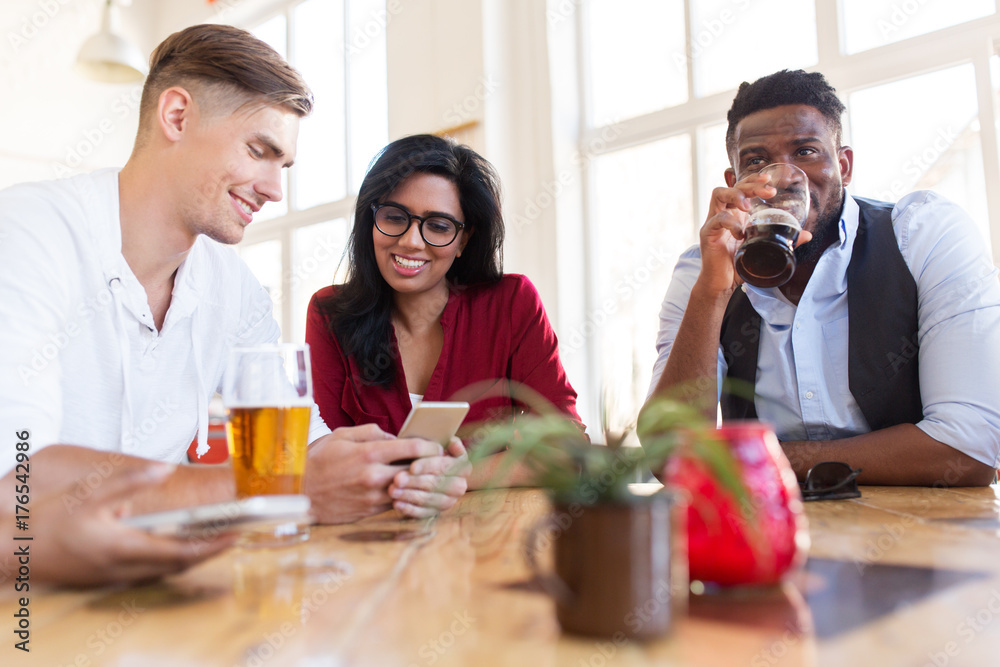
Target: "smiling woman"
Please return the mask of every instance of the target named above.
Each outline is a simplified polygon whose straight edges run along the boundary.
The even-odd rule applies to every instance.
[[[470,149],[431,135],[418,135],[393,142],[382,151],[361,185],[348,251],[349,263],[347,282],[317,291],[310,304],[305,340],[311,345],[316,399],[324,419],[331,428],[373,422],[388,433],[397,433],[413,403],[419,401],[462,400],[473,404],[460,433],[465,438],[482,422],[514,418],[529,407],[515,397],[517,387],[524,384],[579,424],[575,395],[559,360],[557,342],[535,288],[525,276],[502,274],[501,250],[504,233],[498,180],[491,164]],[[495,457],[480,464],[470,481],[471,488],[481,485],[499,460]]]

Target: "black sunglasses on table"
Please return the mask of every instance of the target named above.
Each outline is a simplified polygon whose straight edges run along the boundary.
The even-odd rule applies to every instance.
[[[827,461],[816,464],[808,471],[805,479],[800,485],[803,501],[847,499],[862,497],[857,481],[857,476],[861,473],[861,469],[853,469],[846,463],[834,461]]]

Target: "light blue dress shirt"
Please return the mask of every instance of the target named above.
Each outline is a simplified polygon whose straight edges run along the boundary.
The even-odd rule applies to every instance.
[[[924,418],[916,425],[929,435],[994,468],[1000,456],[1000,283],[987,246],[973,221],[961,208],[931,191],[918,191],[899,199],[892,212],[893,230],[903,257],[917,284],[920,381]],[[821,257],[797,306],[788,301],[777,288],[746,287],[749,301],[762,318],[755,405],[759,418],[773,425],[780,440],[833,440],[871,431],[850,391],[848,381],[848,323],[847,272],[859,223],[859,208],[854,199],[847,195],[840,222],[839,239]],[[681,254],[661,309],[656,361],[650,394],[662,373],[701,265],[698,245]],[[720,382],[727,370],[720,346],[718,365]]]

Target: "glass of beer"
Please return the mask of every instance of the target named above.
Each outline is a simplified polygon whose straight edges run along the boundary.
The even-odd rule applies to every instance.
[[[312,382],[308,345],[271,344],[252,347],[238,347],[231,350],[224,375],[222,396],[228,415],[226,428],[230,457],[235,476],[237,498],[302,494],[312,405]],[[247,533],[244,544],[263,545],[294,543],[308,538],[308,525],[292,522]]]
[[[734,255],[735,268],[740,277],[748,284],[763,288],[780,286],[789,281],[796,270],[795,244],[809,211],[808,179],[804,172],[796,166],[785,163],[773,163],[755,173],[769,174],[769,183],[777,192],[771,197],[765,198],[757,197],[751,200],[748,222],[744,229],[745,239]]]

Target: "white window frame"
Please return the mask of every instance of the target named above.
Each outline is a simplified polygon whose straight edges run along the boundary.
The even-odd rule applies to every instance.
[[[1000,10],[989,16],[850,55],[841,50],[842,18],[839,0],[815,0],[818,62],[806,70],[823,72],[846,105],[852,92],[971,62],[974,66],[990,236],[994,263],[1000,258],[1000,157],[996,131],[997,107],[991,78],[990,61],[1000,47]],[[592,127],[587,116],[589,101],[587,3],[583,0],[575,13],[576,57],[580,111],[576,149],[581,154],[595,157],[686,133],[691,137],[692,196],[694,203],[694,232],[704,223],[708,202],[701,194],[723,183],[722,174],[703,174],[698,158],[719,147],[702,147],[698,129],[724,122],[736,88],[701,98],[695,97],[692,59],[688,58],[688,102],[616,123]],[[582,201],[581,235],[587,267],[596,267],[602,254],[593,241],[593,230],[600,221],[593,219],[593,183],[586,161],[581,165]],[[587,376],[582,385],[593,394],[602,386],[600,340],[593,336],[587,342]],[[592,278],[598,271],[588,270],[583,272],[585,310],[592,313],[598,308],[599,290]],[[691,1],[684,0],[687,44],[691,44]],[[560,271],[559,281],[580,279]],[[850,137],[849,116],[845,112],[845,135]],[[708,188],[701,186],[704,178],[712,179]]]
[[[352,224],[359,183],[353,182],[352,165],[351,116],[347,93],[345,97],[344,145],[346,149],[343,156],[345,166],[346,194],[343,198],[303,209],[296,209],[296,165],[287,170],[287,190],[284,194],[288,205],[288,211],[285,215],[254,223],[247,228],[239,247],[275,240],[279,241],[281,249],[281,281],[280,286],[282,339],[288,343],[295,328],[292,293],[294,281],[293,251],[295,231],[301,228],[342,218],[347,221],[348,233]],[[285,15],[287,58],[291,64],[295,66],[295,7],[307,0],[283,0],[240,23],[249,30],[279,15]],[[344,58],[344,89],[350,91],[350,59]],[[350,29],[350,2],[344,0],[343,4],[345,32]]]

